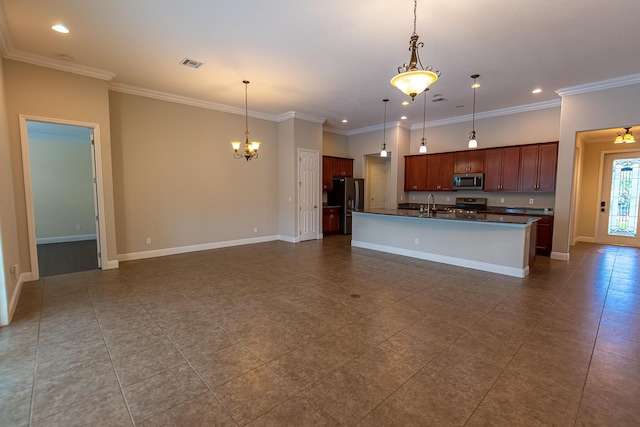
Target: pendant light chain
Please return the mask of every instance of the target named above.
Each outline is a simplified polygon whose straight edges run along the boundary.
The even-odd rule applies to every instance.
[[[474,86],[473,106],[472,125],[472,129],[474,132],[475,134],[475,118],[476,98],[476,88],[477,90],[476,83],[476,78],[474,78]]]
[[[422,141],[426,140],[425,139],[426,118],[427,91],[430,89],[426,88],[424,92],[424,97],[423,116],[423,124],[422,137]]]
[[[417,26],[416,27],[417,19],[417,0],[414,0],[414,21],[413,34],[416,34],[416,30]]]

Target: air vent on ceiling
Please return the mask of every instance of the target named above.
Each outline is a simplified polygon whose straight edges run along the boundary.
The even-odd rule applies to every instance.
[[[437,97],[439,98],[435,98],[431,100],[431,101],[435,103],[437,102],[446,101],[446,99],[442,97]]]
[[[187,58],[184,58],[181,62],[182,65],[193,68],[199,68],[199,67],[204,64],[198,61]]]

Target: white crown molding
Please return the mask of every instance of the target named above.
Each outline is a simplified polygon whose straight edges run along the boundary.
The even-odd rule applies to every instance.
[[[340,129],[335,128],[326,126],[323,126],[323,132],[326,132],[334,134],[343,136],[347,136],[347,131]]]
[[[60,60],[51,59],[41,56],[19,51],[8,51],[10,52],[5,52],[3,56],[8,59],[43,67],[85,76],[102,80],[110,81],[117,75],[112,72]]]
[[[636,84],[640,84],[640,74],[633,74],[635,75],[630,75],[596,82],[559,89],[555,92],[562,97],[609,89]]]
[[[276,117],[276,121],[279,122],[285,121],[291,119],[298,119],[319,124],[323,124],[327,119],[320,117],[294,111],[290,111],[279,115]]]
[[[407,130],[411,130],[411,127],[403,122],[399,121],[391,122],[385,125],[383,124],[376,125],[345,132],[346,136],[352,136],[360,134],[364,134],[377,131],[384,130],[386,125],[386,128],[403,128]]]
[[[109,90],[134,95],[161,100],[176,103],[187,105],[239,115],[245,115],[245,109],[234,107],[208,101],[201,100],[193,98],[176,95],[169,93],[152,90],[124,84],[111,82],[109,85]],[[272,115],[249,110],[248,115],[253,118],[263,119],[269,121],[277,121],[277,117]]]

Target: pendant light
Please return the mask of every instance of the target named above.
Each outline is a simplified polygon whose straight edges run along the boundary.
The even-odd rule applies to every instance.
[[[426,120],[426,108],[427,92],[430,90],[427,88],[424,92],[424,97],[423,118],[423,123],[422,136],[421,143],[419,147],[419,153],[423,153],[421,154],[427,153],[427,144],[425,136]]]
[[[618,132],[617,136],[614,142],[615,143],[617,144],[622,143],[634,143],[635,139],[631,131],[630,132],[631,127],[626,127],[628,128],[623,128],[625,129],[625,133]]]
[[[398,67],[398,74],[391,79],[391,84],[399,89],[404,93],[410,96],[414,100],[416,95],[422,92],[432,84],[436,82],[438,78],[441,74],[440,69],[434,72],[432,66],[423,67],[419,57],[418,48],[424,46],[423,42],[418,43],[419,36],[416,33],[417,9],[417,0],[414,0],[414,24],[413,33],[410,39],[409,51],[411,51],[411,55],[409,64],[404,64]]]
[[[475,116],[476,94],[476,89],[481,86],[475,81],[479,76],[479,74],[475,74],[470,77],[473,78],[474,82],[472,86],[473,90],[473,102],[472,125],[472,130],[469,137],[468,148],[477,148],[477,143],[475,129]]]
[[[258,150],[261,143],[256,141],[249,142],[248,119],[248,98],[247,89],[250,82],[246,80],[242,80],[245,85],[245,146],[243,152],[239,151],[242,142],[236,141],[231,142],[234,151],[233,156],[237,159],[245,158],[247,161],[258,158]]]
[[[382,148],[380,153],[380,157],[387,157],[388,153],[386,149],[386,113],[387,103],[390,99],[383,99],[384,105],[384,110],[383,131],[383,143]]]

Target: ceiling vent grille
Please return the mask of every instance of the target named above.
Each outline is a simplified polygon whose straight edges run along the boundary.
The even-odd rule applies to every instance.
[[[442,97],[438,97],[431,100],[431,101],[435,103],[443,101],[447,101],[446,100],[445,98],[441,96]]]
[[[187,58],[184,58],[181,62],[181,64],[187,66],[187,67],[196,68],[196,69],[200,67],[200,66],[204,64],[198,61]]]

